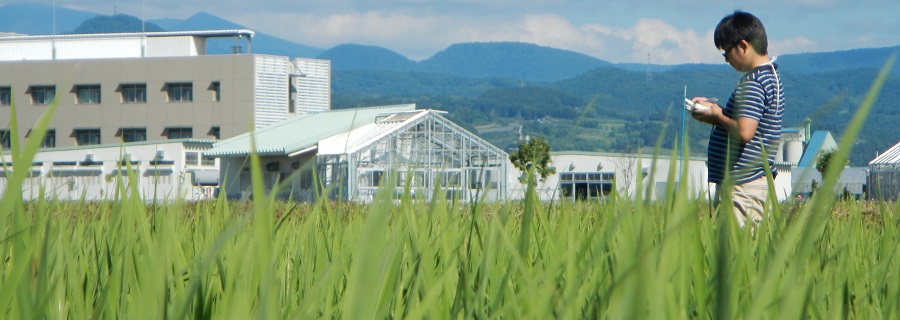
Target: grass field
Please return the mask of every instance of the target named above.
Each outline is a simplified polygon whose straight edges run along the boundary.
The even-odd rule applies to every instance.
[[[620,319],[737,318],[756,319],[829,318],[900,318],[900,251],[896,208],[874,203],[837,202],[834,215],[807,210],[813,204],[782,206],[755,230],[738,229],[729,214],[710,217],[705,203],[678,200],[668,203],[643,203],[620,198],[604,202],[533,205],[526,203],[471,205],[419,202],[394,203],[385,197],[370,205],[323,202],[312,204],[281,202],[234,203],[219,201],[151,206],[133,198],[97,203],[35,202],[5,214],[0,254],[4,259],[0,273],[0,306],[5,318],[154,318],[243,319],[376,318],[607,318]]]
[[[713,214],[704,200],[693,200],[670,184],[662,203],[612,196],[608,201],[540,203],[531,195],[522,201],[494,204],[391,200],[391,193],[382,191],[370,205],[335,203],[322,198],[316,203],[281,202],[261,197],[249,203],[228,202],[223,198],[208,202],[149,205],[137,197],[134,185],[120,185],[119,198],[104,202],[64,202],[41,200],[25,203],[15,186],[22,182],[49,120],[43,117],[34,128],[34,136],[20,149],[14,144],[11,173],[7,171],[8,187],[0,202],[0,319],[184,319],[290,319],[481,318],[534,319],[807,319],[900,319],[900,209],[894,203],[836,202],[830,191],[841,169],[834,165],[826,174],[819,192],[806,203],[772,205],[766,220],[754,228],[738,229],[726,205]],[[883,81],[881,77],[851,123],[836,157],[845,159]],[[263,195],[258,158],[252,158],[255,193]]]

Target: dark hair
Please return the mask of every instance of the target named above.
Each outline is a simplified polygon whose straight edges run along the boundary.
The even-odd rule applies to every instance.
[[[741,11],[735,11],[734,13],[727,16],[722,19],[717,26],[714,33],[714,42],[717,48],[722,49],[728,49],[740,42],[742,40],[746,40],[755,50],[758,54],[767,54],[767,48],[768,44],[766,32],[762,22],[755,16],[749,13]]]

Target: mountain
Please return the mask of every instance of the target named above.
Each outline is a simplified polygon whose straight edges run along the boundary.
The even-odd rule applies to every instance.
[[[54,11],[52,6],[26,3],[13,3],[0,6],[0,32],[8,32],[38,35],[54,33]],[[55,15],[56,33],[59,34],[70,33],[84,21],[98,15],[95,13],[70,9],[62,7],[57,7]]]
[[[527,43],[509,42],[488,42],[455,44],[418,63],[384,47],[353,44],[345,44],[339,45],[322,53],[317,58],[331,60],[335,71],[364,71],[419,72],[439,74],[469,78],[507,78],[530,82],[550,82],[571,78],[595,68],[612,66],[611,63],[576,52]]]
[[[79,34],[107,33],[130,32],[155,32],[164,31],[161,27],[149,22],[145,22],[138,18],[133,16],[122,14],[118,14],[110,16],[95,16],[86,20],[76,27],[72,33]]]
[[[611,63],[576,52],[527,43],[509,42],[492,42],[488,43],[467,43],[455,44],[439,52],[432,57],[421,62],[423,69],[432,72],[469,77],[506,77],[530,81],[547,82],[571,78],[592,69],[603,66],[611,66]]]
[[[370,70],[381,70],[397,72],[407,72],[418,71],[419,67],[417,63],[393,51],[382,47],[354,44],[342,44],[325,51],[316,58],[321,59],[331,60],[333,70],[338,71]]]
[[[809,74],[812,73],[822,73],[838,71],[844,71],[861,68],[872,69],[880,69],[890,56],[900,54],[900,46],[876,48],[865,48],[842,51],[795,54],[789,54],[778,57],[776,61],[781,67],[783,71]],[[900,74],[900,64],[895,63],[891,73]]]
[[[299,57],[312,58],[317,56],[322,53],[325,49],[299,44],[263,33],[257,32],[251,42],[251,51],[255,53],[260,53],[293,57]],[[230,29],[251,29],[205,12],[199,12],[184,20],[172,19],[151,20],[167,30],[174,31],[201,30]],[[222,54],[231,52],[231,46],[233,46],[233,40],[229,39],[210,39],[207,43],[207,49],[210,54]]]

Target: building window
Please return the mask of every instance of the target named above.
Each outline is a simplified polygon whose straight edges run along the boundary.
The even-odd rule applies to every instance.
[[[221,91],[220,82],[216,81],[211,83],[210,87],[210,91],[212,91],[213,97],[213,101],[217,101],[215,102],[221,101]]]
[[[582,173],[577,172],[573,173],[560,173],[560,186],[563,196],[567,198],[572,198],[576,200],[580,200],[599,199],[607,197],[613,190],[615,182],[615,174],[610,172],[604,172],[592,173],[586,172]]]
[[[9,106],[11,105],[12,97],[11,87],[5,86],[7,87],[0,87],[0,106]]]
[[[146,84],[121,84],[120,87],[120,91],[122,95],[122,103],[146,103]]]
[[[185,155],[185,165],[188,166],[195,166],[198,164],[199,160],[199,153],[197,152],[186,152]]]
[[[48,129],[42,142],[41,147],[44,148],[52,148],[56,147],[56,133],[55,129]]]
[[[101,140],[100,129],[76,129],[75,132],[76,139],[76,143],[78,146],[91,145],[95,145],[100,144]]]
[[[168,96],[168,102],[192,102],[192,83],[166,83],[166,89]]]
[[[10,131],[6,130],[0,130],[0,148],[1,148],[5,150],[11,149],[11,142]]]
[[[75,91],[76,95],[78,104],[97,104],[101,103],[101,98],[100,85],[75,85]]]
[[[186,127],[188,128],[166,128],[166,136],[170,139],[182,139],[193,138],[192,132],[192,128]]]
[[[299,93],[293,82],[292,81],[289,85],[289,96],[288,111],[291,115],[292,114],[296,113],[296,105],[297,101],[299,98]]]
[[[374,170],[365,173],[362,177],[361,185],[369,187],[377,187],[381,185],[382,179],[385,175],[384,170]]]
[[[492,169],[478,168],[468,169],[469,189],[479,189],[483,188],[490,189],[496,189],[498,186],[497,178],[495,173]]]
[[[122,128],[121,131],[121,137],[123,142],[135,142],[146,141],[146,128]]]
[[[32,100],[32,105],[46,105],[51,103],[55,97],[55,86],[49,85],[51,86],[30,86],[29,90]]]
[[[215,158],[211,157],[203,156],[201,154],[201,160],[200,158],[201,164],[200,162],[201,166],[215,166]]]

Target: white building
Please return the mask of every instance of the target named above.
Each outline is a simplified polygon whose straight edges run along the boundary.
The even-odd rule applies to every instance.
[[[708,173],[705,157],[691,157],[684,161],[678,160],[672,161],[669,155],[663,155],[655,159],[649,155],[570,151],[551,152],[552,164],[556,169],[556,174],[539,183],[536,189],[541,200],[548,201],[557,199],[580,200],[604,199],[614,190],[620,194],[633,198],[639,190],[644,199],[655,200],[662,199],[670,182],[678,186],[682,178],[686,179],[687,194],[694,198],[703,197],[709,199],[714,196],[714,186],[707,182]],[[792,180],[798,164],[806,151],[808,128],[785,128],[782,133],[782,141],[776,153],[775,165],[778,173],[774,181],[774,188],[779,201],[787,200],[793,195],[796,182]],[[510,187],[510,199],[524,198],[525,186],[519,182],[520,171],[513,170],[508,178]],[[683,175],[680,170],[687,170]],[[639,181],[642,189],[638,189]],[[816,148],[813,153],[819,152]]]
[[[138,189],[145,200],[182,198],[196,200],[211,196],[218,180],[218,165],[216,160],[198,155],[216,140],[237,136],[251,129],[269,126],[306,112],[321,112],[330,109],[330,62],[251,53],[251,40],[255,32],[248,30],[194,31],[100,34],[42,35],[35,36],[3,34],[0,38],[0,149],[6,152],[6,169],[13,167],[8,151],[17,140],[23,144],[33,135],[33,126],[54,102],[57,107],[22,191],[26,199],[35,199],[41,190],[58,199],[106,199],[114,189],[122,161],[131,166],[139,179]],[[208,38],[235,38],[232,54],[210,55],[205,51]],[[14,101],[18,128],[15,139],[10,126]],[[0,181],[5,187],[8,170]]]
[[[52,149],[44,149],[38,152],[28,168],[27,177],[22,186],[23,199],[27,201],[43,197],[49,200],[114,200],[119,198],[131,179],[137,179],[133,187],[144,201],[174,201],[179,199],[193,201],[213,198],[218,182],[219,171],[216,159],[201,156],[202,152],[211,148],[213,140],[181,139],[161,141],[150,141],[120,144],[97,145],[86,147],[64,147]],[[5,151],[2,155],[2,169],[0,173],[0,194],[6,191],[8,178],[14,171],[11,155]]]
[[[536,186],[539,199],[546,201],[562,199],[573,200],[596,200],[605,199],[614,191],[623,196],[634,198],[639,190],[642,196],[649,195],[649,200],[661,200],[671,178],[668,174],[673,170],[687,169],[686,178],[688,193],[692,198],[705,197],[709,187],[706,181],[707,174],[705,158],[693,157],[685,161],[672,161],[668,158],[655,158],[644,155],[571,151],[551,152],[552,165],[556,170],[556,174],[550,176]],[[525,186],[519,179],[521,173],[516,171],[510,174],[510,199],[524,198]],[[676,183],[681,180],[681,175],[677,173],[674,177]],[[639,182],[643,189],[637,190]]]

